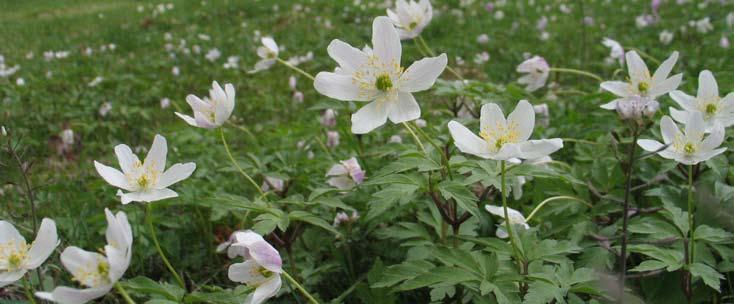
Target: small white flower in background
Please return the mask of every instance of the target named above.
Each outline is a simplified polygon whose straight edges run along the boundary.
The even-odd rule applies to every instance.
[[[107,116],[107,115],[112,109],[112,104],[109,102],[104,102],[100,107],[98,111],[99,115],[103,117]]]
[[[722,36],[722,37],[719,44],[721,48],[728,49],[730,47],[730,43],[728,38],[726,36]]]
[[[235,91],[232,84],[225,84],[224,91],[216,81],[213,81],[209,97],[204,97],[203,100],[196,96],[191,94],[186,97],[186,101],[192,108],[195,116],[193,117],[176,112],[176,115],[192,126],[209,129],[218,127],[225,123],[232,114],[235,104]]]
[[[256,289],[247,296],[244,303],[253,304],[259,304],[276,295],[280,288],[282,283],[280,275],[282,271],[282,260],[278,251],[268,243],[258,234],[249,230],[236,232],[232,235],[229,246],[228,255],[232,258],[238,256],[244,257],[244,262],[231,264],[228,270],[228,278],[234,282],[243,283],[248,286]]]
[[[5,136],[9,135],[8,134],[7,130],[6,130],[5,126],[0,126],[0,135]]]
[[[546,16],[542,16],[536,23],[536,29],[539,31],[544,32],[547,27],[548,23],[548,19]]]
[[[11,67],[6,65],[4,57],[0,54],[0,78],[6,78],[12,75],[17,72],[20,68],[20,67],[21,66],[17,65]]]
[[[337,164],[333,165],[327,173],[325,177],[329,177],[328,184],[342,190],[348,190],[363,182],[366,172],[362,170],[356,158],[353,157],[347,160],[341,161]]]
[[[320,121],[322,126],[327,127],[333,127],[335,126],[337,121],[336,118],[336,111],[332,109],[326,109],[323,113]]]
[[[623,48],[621,44],[614,40],[608,38],[604,38],[602,42],[606,47],[610,48],[610,51],[609,58],[616,60],[618,60],[620,64],[623,64],[624,62],[625,53]]]
[[[394,143],[401,144],[402,142],[402,137],[399,135],[394,135],[390,137],[389,142],[390,143]]]
[[[34,54],[31,50],[30,52],[26,53],[25,58],[29,60],[34,58]]]
[[[560,3],[559,9],[562,13],[567,14],[571,13],[572,11],[572,9],[564,3],[562,3],[561,5]]]
[[[168,198],[176,197],[179,195],[168,187],[187,178],[192,174],[196,167],[195,163],[191,162],[183,164],[178,163],[165,170],[167,151],[167,143],[165,138],[156,134],[153,143],[145,159],[142,163],[127,145],[122,144],[115,146],[115,153],[118,159],[121,171],[94,161],[95,168],[106,182],[120,189],[117,194],[124,205],[132,202],[152,202]],[[128,191],[126,194],[122,190]]]
[[[75,140],[75,134],[73,130],[69,128],[65,128],[61,133],[60,136],[62,144],[62,148],[67,151],[71,150],[74,144]]]
[[[674,37],[674,35],[672,32],[665,30],[659,34],[659,39],[662,44],[667,45],[671,43]]]
[[[641,29],[646,27],[654,23],[654,17],[650,15],[641,15],[636,17],[635,22],[636,25],[638,29]]]
[[[265,180],[263,182],[261,186],[261,189],[265,192],[266,192],[272,189],[276,192],[281,192],[284,190],[284,186],[285,184],[284,180],[276,177],[273,177],[265,176]]]
[[[483,64],[489,61],[490,57],[489,53],[485,51],[475,55],[474,60],[475,63],[478,64]]]
[[[101,83],[104,79],[103,77],[99,76],[98,76],[93,79],[93,80],[88,83],[88,87],[94,87]]]
[[[339,40],[333,40],[327,48],[329,54],[340,66],[333,72],[321,72],[316,75],[314,86],[319,93],[335,99],[347,101],[365,101],[370,102],[352,115],[352,132],[356,134],[365,134],[385,124],[388,118],[394,123],[400,123],[417,119],[421,116],[421,110],[412,93],[430,89],[447,64],[447,58],[445,54],[430,58],[425,58],[414,63],[405,70],[400,66],[402,49],[400,39],[389,18],[385,17],[376,17],[373,23],[372,52],[365,52],[355,48]]]
[[[730,28],[734,27],[734,12],[730,12],[726,17],[726,22],[728,27]]]
[[[24,79],[22,78],[17,78],[16,81],[16,85],[19,86],[25,86],[26,83]]]
[[[335,147],[339,145],[339,133],[336,131],[327,131],[327,139],[326,143],[327,147],[331,147],[331,148]]]
[[[648,152],[657,152],[661,157],[673,160],[686,165],[693,165],[711,158],[724,152],[727,148],[718,148],[722,143],[724,139],[724,127],[717,122],[712,129],[708,137],[704,138],[705,132],[705,128],[703,116],[702,112],[694,112],[689,114],[684,133],[680,131],[678,127],[669,116],[664,116],[661,120],[660,124],[663,143],[653,140],[644,139],[638,140],[638,145]]]
[[[198,34],[197,37],[201,40],[206,41],[210,41],[211,39],[211,37],[209,35],[205,34]]]
[[[334,227],[337,227],[344,223],[350,223],[354,222],[360,218],[359,212],[358,214],[357,210],[353,211],[351,216],[349,215],[345,212],[338,212],[335,216],[333,224]]]
[[[288,85],[289,83],[289,88],[294,91],[297,89],[297,78],[294,76],[290,76],[289,78]]]
[[[485,209],[490,213],[503,219],[504,220],[497,225],[496,236],[499,238],[508,238],[509,235],[505,228],[505,221],[504,210],[502,206],[485,205]],[[527,222],[524,216],[518,211],[511,208],[507,208],[508,215],[510,224],[514,227],[519,227],[525,229],[529,229],[530,227]]]
[[[585,16],[583,19],[584,24],[588,26],[590,26],[594,25],[594,18],[590,16]]]
[[[59,244],[55,222],[49,218],[44,218],[41,223],[40,227],[35,240],[31,245],[27,244],[25,239],[17,230],[13,225],[6,221],[0,220],[0,288],[13,283],[21,278],[29,271],[38,268],[52,254],[54,250]],[[2,131],[5,136],[7,133],[3,126]]]
[[[533,106],[533,109],[536,115],[539,119],[536,122],[540,125],[544,127],[548,127],[550,122],[549,109],[548,105],[545,103],[542,104]]]
[[[495,12],[494,17],[496,20],[500,20],[504,19],[504,17],[505,15],[503,11],[499,10]]]
[[[295,91],[293,94],[292,98],[294,102],[298,103],[302,103],[304,100],[304,94],[300,91]]]
[[[72,304],[85,303],[94,299],[102,297],[112,289],[115,283],[120,280],[129,266],[131,262],[133,237],[131,227],[125,213],[121,211],[114,215],[109,209],[105,209],[106,218],[108,223],[106,234],[107,244],[104,248],[104,255],[96,252],[86,251],[74,246],[68,247],[63,251],[60,258],[63,265],[73,275],[73,280],[88,288],[84,289],[78,289],[62,286],[57,287],[51,292],[36,292],[36,296],[42,299],[63,304]]]
[[[550,38],[550,34],[547,32],[542,32],[539,38],[541,39],[539,40],[546,41]]]
[[[212,49],[210,49],[205,56],[206,59],[212,62],[216,60],[221,57],[221,52],[216,48]]]
[[[504,114],[497,104],[492,103],[483,105],[481,109],[480,120],[480,136],[476,135],[463,125],[455,121],[449,122],[448,127],[457,147],[460,151],[487,159],[502,160],[508,160],[512,158],[527,159],[534,159],[546,156],[558,150],[564,146],[560,138],[535,140],[529,140],[535,124],[535,113],[530,103],[525,100],[521,100],[514,111],[505,118]]]
[[[695,22],[695,26],[698,32],[704,34],[705,34],[713,30],[713,26],[710,22],[710,17],[706,17],[702,19]]]
[[[171,103],[170,99],[166,97],[167,98],[162,98],[160,101],[160,106],[162,109],[166,109],[166,108],[170,107]]]
[[[412,39],[418,36],[427,25],[428,25],[432,18],[432,7],[429,0],[421,0],[417,2],[413,0],[408,1],[402,0],[397,0],[395,10],[387,9],[387,15],[395,26],[401,39]]]
[[[489,41],[489,36],[486,34],[482,34],[477,37],[477,43],[481,44],[483,45],[488,43]]]
[[[171,71],[174,76],[178,76],[180,75],[180,71],[179,67],[175,66],[174,66]]]
[[[252,70],[247,73],[255,73],[270,68],[274,64],[275,64],[279,54],[279,48],[275,41],[270,37],[264,37],[260,39],[263,45],[257,48],[257,55],[262,59],[256,63],[253,70]]]
[[[629,77],[629,82],[615,81],[605,81],[600,85],[602,89],[610,92],[620,98],[618,98],[600,107],[604,109],[617,110],[617,103],[637,99],[636,97],[648,100],[654,100],[658,97],[674,90],[678,87],[682,79],[682,73],[668,77],[674,66],[678,57],[678,52],[673,52],[672,55],[661,64],[652,77],[645,63],[635,51],[629,51],[626,55],[626,60]]]
[[[93,49],[89,47],[88,47],[84,49],[83,54],[87,56],[89,56],[93,55]]]
[[[525,85],[528,92],[536,91],[544,86],[549,76],[550,71],[550,67],[544,58],[539,56],[535,56],[522,62],[516,69],[517,72],[527,74],[518,79],[518,83]]]
[[[415,119],[415,123],[417,127],[422,128],[426,127],[427,126],[427,122],[425,120],[421,119],[417,119],[416,121]]]
[[[238,56],[230,56],[227,58],[227,62],[223,64],[223,67],[226,69],[235,69],[239,68],[239,63],[240,57]]]
[[[681,123],[687,122],[691,114],[695,112],[699,112],[703,113],[706,132],[710,132],[717,123],[721,124],[724,128],[734,125],[734,92],[728,94],[725,98],[720,98],[718,85],[712,73],[707,70],[703,70],[699,75],[698,91],[696,97],[691,96],[681,91],[677,90],[670,93],[670,97],[684,110],[682,111],[674,108],[670,108],[671,116],[677,121]]]

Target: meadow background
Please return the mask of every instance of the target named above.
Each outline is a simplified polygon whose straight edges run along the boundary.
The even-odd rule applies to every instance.
[[[17,72],[0,78],[0,124],[12,133],[30,177],[39,215],[56,219],[63,247],[72,243],[90,249],[102,243],[105,225],[103,208],[127,211],[135,232],[134,258],[125,278],[145,276],[156,281],[171,281],[142,228],[143,208],[135,204],[122,206],[111,188],[95,172],[92,160],[115,164],[113,146],[124,142],[143,154],[157,132],[169,140],[169,162],[197,162],[194,176],[174,187],[181,197],[155,203],[155,214],[163,249],[188,282],[205,290],[237,286],[226,278],[227,258],[214,250],[234,230],[252,227],[255,222],[245,205],[258,194],[231,166],[215,132],[189,127],[172,112],[190,113],[184,99],[187,94],[205,95],[212,80],[233,84],[237,91],[235,112],[225,131],[237,160],[261,182],[264,175],[285,178],[293,183],[285,202],[303,204],[315,190],[327,188],[324,175],[333,162],[363,153],[368,179],[396,159],[392,156],[414,149],[410,136],[399,126],[389,124],[363,138],[364,151],[357,151],[358,139],[349,132],[349,114],[356,105],[319,96],[309,80],[281,65],[256,74],[247,73],[259,58],[255,54],[261,36],[272,36],[280,44],[283,59],[312,53],[314,57],[298,66],[312,74],[335,67],[325,50],[330,41],[337,38],[357,46],[370,41],[372,18],[385,14],[392,1],[290,0],[131,1],[49,0],[23,1],[0,0],[0,52],[7,67],[20,66]],[[552,65],[591,71],[606,79],[625,74],[620,64],[604,62],[610,50],[600,43],[605,36],[662,60],[675,50],[681,53],[675,71],[684,73],[683,91],[695,93],[698,72],[709,68],[716,76],[722,95],[734,90],[734,51],[721,45],[722,38],[734,39],[733,29],[726,16],[734,10],[733,1],[662,1],[658,23],[638,28],[635,17],[651,13],[650,1],[503,1],[433,1],[435,17],[422,34],[435,51],[448,53],[450,65],[466,78],[479,80],[472,99],[478,104],[493,101],[510,106],[523,97],[535,104],[548,103],[550,125],[535,131],[543,137],[575,138],[553,157],[574,165],[566,174],[619,196],[624,178],[609,146],[611,131],[618,127],[617,113],[598,109],[612,96],[599,90],[596,82],[579,76],[553,74],[551,88],[529,94],[516,84],[516,66],[530,55],[541,55]],[[426,199],[415,196],[391,198],[373,197],[374,189],[360,188],[347,195],[330,197],[331,208],[318,207],[311,212],[330,227],[336,209],[357,209],[362,216],[351,245],[353,269],[346,271],[342,246],[331,230],[310,224],[286,260],[297,260],[297,276],[321,299],[354,303],[427,302],[441,293],[438,289],[391,293],[385,288],[369,288],[386,266],[396,264],[421,251],[405,244],[421,238],[423,229],[398,224],[419,214]],[[29,235],[30,223],[22,175],[13,160],[5,154],[0,159],[0,218],[13,222]],[[698,221],[730,231],[734,230],[732,177],[726,160],[717,162],[717,171],[724,171],[723,188],[712,189],[699,206]],[[449,82],[417,95],[426,123],[425,132],[448,143],[447,123],[454,100]],[[571,235],[593,229],[577,223],[601,216],[604,211],[565,204],[543,209],[555,226],[543,235]],[[675,273],[641,281],[640,296],[652,303],[678,303],[682,298]],[[579,186],[541,178],[527,186],[520,205],[530,206],[548,196],[572,193],[590,198]],[[322,148],[327,139],[319,117],[327,107],[337,111],[340,145]],[[579,266],[613,266],[613,258],[595,247],[575,254]],[[487,214],[462,227],[469,236],[493,236],[495,220]],[[45,272],[48,288],[69,280],[54,255]],[[641,184],[660,173],[661,159],[641,162],[638,173]],[[403,41],[404,63],[422,58],[414,42]],[[703,34],[688,24],[708,17],[714,28]],[[0,298],[22,299],[21,291],[12,287],[0,290]],[[60,136],[65,129],[73,129],[74,145],[65,148]],[[288,77],[294,76],[304,101],[294,100]],[[731,299],[731,281],[725,281],[718,299]],[[658,36],[665,30],[675,33],[671,43],[663,44]],[[272,302],[295,303],[298,297],[285,294]],[[652,192],[641,191],[638,196],[664,196],[666,188]],[[392,135],[401,135],[405,147],[388,141]],[[667,96],[660,99],[663,112],[673,103]],[[547,29],[538,31],[537,22],[548,17]],[[489,55],[489,61],[474,60],[483,51]],[[109,296],[102,301],[116,303],[115,297]],[[454,79],[445,71],[441,79]],[[477,41],[485,33],[488,42]]]

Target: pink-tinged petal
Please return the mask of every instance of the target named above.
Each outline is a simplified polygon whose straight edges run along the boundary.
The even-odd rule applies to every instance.
[[[508,115],[507,120],[507,124],[514,127],[517,131],[517,141],[524,141],[528,139],[532,133],[534,128],[535,120],[535,113],[533,108],[531,104],[526,100],[520,100],[515,109]]]
[[[669,96],[677,103],[686,111],[696,111],[697,107],[695,97],[689,95],[681,91],[676,90],[669,93]]]
[[[647,93],[651,96],[655,97],[663,95],[668,93],[677,89],[680,84],[682,80],[682,74],[677,74],[660,83],[656,83],[656,85],[650,89],[651,90]]]
[[[168,189],[151,189],[146,191],[140,192],[134,192],[124,193],[120,194],[122,204],[127,204],[131,202],[152,202],[170,198],[178,197],[178,194],[172,190]]]
[[[646,81],[650,75],[649,70],[644,62],[640,57],[635,51],[629,51],[626,55],[626,61],[629,75],[634,84],[642,81]]]
[[[634,94],[630,90],[630,84],[625,82],[619,81],[607,81],[600,84],[601,88],[619,97],[628,97]]]
[[[270,298],[276,295],[280,288],[282,284],[281,280],[280,275],[274,275],[265,282],[257,287],[255,291],[250,295],[248,296],[249,302],[247,300],[246,303],[253,304],[259,304],[263,303]]]
[[[389,106],[388,114],[388,118],[394,123],[400,123],[414,120],[420,118],[421,112],[420,107],[414,97],[411,93],[399,92],[397,100],[392,102],[388,101],[386,106]]]
[[[662,116],[660,124],[661,130],[661,134],[663,138],[663,142],[666,144],[672,143],[676,136],[681,136],[683,135],[676,124],[674,122],[669,116]]]
[[[434,84],[436,80],[444,70],[447,64],[447,58],[446,54],[442,54],[436,57],[425,58],[415,62],[400,76],[400,90],[404,92],[417,92],[430,89]]]
[[[330,178],[327,180],[327,184],[328,184],[340,190],[348,190],[352,188],[356,185],[354,181],[348,176],[346,175],[342,175],[344,176],[338,176]]]
[[[102,164],[96,161],[94,161],[95,168],[98,173],[106,182],[115,187],[131,191],[135,189],[129,182],[127,178],[123,173],[118,170],[108,166]]]
[[[165,168],[166,159],[167,155],[167,141],[162,135],[156,134],[152,145],[144,161],[144,166],[151,166],[158,172],[162,172]]]
[[[530,140],[519,144],[519,147],[522,153],[522,158],[527,159],[535,159],[543,157],[555,152],[563,147],[563,141],[559,138],[555,138],[553,139]]]
[[[163,173],[160,177],[156,186],[156,188],[161,189],[166,188],[174,184],[187,178],[194,172],[196,168],[196,164],[192,162],[182,164],[176,164],[172,166]]]
[[[487,129],[491,129],[498,125],[504,127],[507,123],[505,117],[501,108],[496,104],[492,103],[482,105],[480,112],[480,131],[483,131]]]
[[[448,128],[456,146],[461,152],[470,154],[487,159],[491,157],[491,154],[488,148],[488,143],[478,136],[476,135],[463,125],[455,121],[450,121],[448,124]]]
[[[640,147],[646,151],[651,152],[660,152],[663,147],[665,147],[666,146],[659,142],[654,140],[645,139],[641,139],[637,141],[637,143]]]
[[[252,258],[260,265],[264,268],[268,270],[279,274],[282,270],[282,261],[279,252],[273,247],[265,241],[259,241],[253,243],[248,246],[249,253]]]
[[[370,101],[375,97],[376,89],[365,94],[362,93],[359,83],[355,81],[351,75],[340,74],[328,72],[321,72],[316,75],[314,82],[314,88],[321,94],[331,98],[346,101]]]
[[[374,101],[359,109],[358,111],[351,116],[352,127],[351,128],[352,133],[359,134],[365,134],[385,124],[388,116],[387,106],[384,101]]]
[[[329,56],[336,61],[340,68],[347,74],[351,74],[358,70],[362,66],[366,65],[369,58],[363,51],[353,47],[345,42],[336,39],[331,41],[327,49]]]
[[[672,70],[676,63],[678,58],[679,53],[676,51],[671,54],[657,69],[653,76],[653,83],[657,84],[662,82],[669,77],[668,76]]]
[[[702,99],[717,98],[719,97],[719,92],[718,85],[712,73],[708,70],[703,70],[699,75],[699,80],[697,96]]]
[[[26,268],[30,269],[34,269],[40,266],[53,252],[59,243],[56,226],[54,221],[44,217],[40,226],[37,236],[28,253],[28,260]]]
[[[373,23],[372,44],[374,54],[384,63],[389,64],[400,64],[402,49],[399,35],[389,18],[384,16],[381,16],[374,19]]]
[[[123,173],[127,174],[135,170],[136,165],[140,164],[138,157],[133,153],[130,147],[124,144],[119,145],[115,146],[114,150]]]
[[[112,285],[106,285],[94,288],[78,289],[61,286],[54,289],[51,293],[45,292],[37,292],[35,295],[40,298],[46,300],[61,304],[78,304],[85,303],[104,296],[112,289]]]
[[[340,164],[336,164],[332,166],[326,174],[326,176],[337,176],[344,175],[348,174],[348,170],[345,165]]]

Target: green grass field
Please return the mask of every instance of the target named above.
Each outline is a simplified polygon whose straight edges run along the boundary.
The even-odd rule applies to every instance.
[[[284,268],[322,303],[500,303],[614,303],[623,196],[626,188],[624,157],[632,140],[626,122],[599,106],[613,99],[594,79],[567,73],[552,73],[546,87],[530,93],[517,83],[516,67],[532,54],[544,57],[551,66],[589,71],[606,80],[626,80],[626,66],[604,62],[610,50],[600,42],[606,37],[616,40],[627,50],[638,49],[652,71],[675,50],[681,53],[673,72],[684,74],[679,90],[695,95],[700,70],[708,69],[715,75],[722,97],[734,90],[734,50],[720,46],[722,38],[734,39],[734,31],[727,18],[734,10],[732,1],[662,1],[659,22],[639,29],[634,18],[651,13],[650,0],[432,1],[434,17],[421,35],[435,52],[448,54],[448,64],[467,80],[464,84],[446,70],[432,89],[415,94],[427,125],[418,134],[427,151],[422,152],[404,126],[390,123],[361,137],[350,133],[350,117],[363,103],[339,101],[319,94],[310,79],[281,64],[255,74],[246,73],[256,64],[260,36],[272,36],[280,47],[283,60],[312,53],[314,58],[297,66],[312,75],[337,66],[326,52],[330,41],[337,38],[359,48],[370,43],[372,21],[394,3],[368,0],[222,0],[182,1],[0,0],[0,52],[7,67],[20,66],[17,72],[0,79],[0,123],[11,135],[0,137],[0,218],[13,224],[31,243],[35,222],[46,216],[57,223],[60,244],[39,272],[26,275],[34,289],[50,291],[57,286],[78,286],[60,262],[59,254],[71,244],[91,251],[103,250],[106,226],[104,208],[127,213],[134,237],[132,261],[121,282],[137,303],[242,303],[250,290],[228,279],[228,266],[235,262],[214,250],[235,230],[254,229],[279,250]],[[697,166],[695,223],[703,228],[694,260],[707,268],[694,275],[690,294],[680,286],[689,266],[682,261],[688,242],[678,220],[686,223],[687,169],[653,154],[645,155],[634,165],[632,205],[652,212],[631,218],[626,303],[726,303],[734,301],[731,276],[734,271],[734,175],[729,171],[730,151]],[[508,243],[494,236],[500,219],[484,211],[483,204],[501,205],[499,164],[458,152],[446,126],[462,103],[475,110],[492,101],[510,112],[520,99],[549,106],[548,126],[537,124],[532,138],[563,138],[565,147],[551,156],[557,161],[546,170],[522,167],[511,174],[535,178],[524,186],[524,196],[509,203],[526,216],[549,197],[562,197],[543,207],[520,238],[526,257],[524,268],[517,269]],[[145,225],[145,203],[122,205],[116,191],[96,173],[93,160],[117,167],[113,146],[126,143],[142,158],[157,133],[168,139],[168,165],[195,161],[197,169],[190,178],[173,186],[179,197],[153,203],[153,219],[163,251],[187,285],[181,289],[164,264]],[[238,165],[260,185],[265,176],[286,179],[287,192],[261,195],[231,163],[217,131],[190,127],[173,113],[191,114],[186,95],[205,96],[213,80],[234,85],[237,97],[233,115],[222,128]],[[366,173],[365,183],[343,194],[327,184],[325,174],[334,163],[356,156]],[[676,102],[664,94],[655,118],[648,121],[640,138],[661,139],[659,121]],[[431,194],[442,196],[454,213],[469,215],[453,232],[434,205]],[[0,289],[0,303],[22,303],[26,298],[21,281]],[[272,303],[304,303],[308,301],[286,281]],[[415,40],[403,40],[403,67],[426,56]],[[332,226],[336,212],[357,210],[361,217],[347,226]],[[338,111],[336,127],[326,128],[319,122],[325,108]],[[703,34],[688,22],[709,17],[714,29]],[[340,133],[339,146],[326,146],[328,129]],[[114,289],[99,303],[125,303]],[[74,143],[63,148],[62,131],[73,129]],[[290,77],[297,78],[296,90],[304,95],[303,102],[294,101]],[[544,41],[536,25],[543,16],[549,18]],[[658,35],[665,30],[675,33],[669,45],[661,42]],[[485,51],[491,58],[477,64],[474,58]],[[238,56],[236,67],[224,67],[230,56]],[[459,120],[476,130],[475,118]],[[206,58],[213,49],[222,54],[214,60]],[[394,134],[402,137],[402,144],[389,141]],[[484,7],[489,1],[495,5],[491,13]],[[272,240],[292,237],[283,244]],[[489,42],[477,42],[486,33]],[[730,138],[722,146],[733,148]]]

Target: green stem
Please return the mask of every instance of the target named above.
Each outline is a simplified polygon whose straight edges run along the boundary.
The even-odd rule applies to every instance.
[[[690,250],[689,266],[694,263],[695,245],[695,241],[694,232],[695,234],[694,217],[693,192],[693,165],[690,165],[688,172],[688,213],[689,231],[690,237],[689,235]]]
[[[146,222],[150,235],[159,254],[162,260],[169,271],[174,277],[177,282],[181,288],[186,289],[185,283],[170,263],[168,259],[164,253],[161,247],[157,238],[153,224],[152,211],[152,204],[148,203],[146,206]]]
[[[220,127],[220,134],[222,142],[225,148],[225,150],[229,158],[234,165],[238,170],[253,186],[260,194],[262,196],[266,195],[265,194],[261,188],[240,166],[234,158],[230,151],[229,146],[225,138],[224,134],[224,130]]]
[[[317,304],[319,303],[309,292],[305,290],[305,288],[298,283],[295,279],[284,270],[281,273],[284,277],[300,291],[311,303]]]
[[[32,288],[30,285],[30,280],[29,278],[25,278],[21,281],[23,281],[23,285],[25,294],[28,300],[31,304],[36,304],[35,297],[34,299]]]
[[[280,58],[276,58],[277,61],[282,64],[292,69],[308,78],[312,81],[316,81],[315,80],[314,76],[295,66],[294,66],[286,61],[285,61]]]
[[[420,35],[416,37],[416,39],[420,45],[424,48],[426,53],[432,57],[436,56],[434,51],[430,48],[424,39]],[[464,78],[456,71],[451,67],[447,65],[446,69],[456,77],[462,80],[464,80]]]
[[[119,283],[115,283],[114,286],[118,292],[125,301],[126,303],[131,304],[136,304],[134,300],[132,300],[132,299],[123,287]]]
[[[512,228],[512,224],[508,213],[506,185],[506,161],[501,159],[501,193],[503,208],[505,222],[506,228],[515,257],[520,265],[522,261],[519,250],[514,238],[514,234]]]
[[[580,198],[569,196],[555,196],[557,197],[552,197],[545,200],[540,203],[530,214],[526,219],[526,222],[529,222],[538,211],[546,204],[552,201],[559,200],[571,200],[579,202],[585,205],[590,208],[594,207],[589,203]]]
[[[403,122],[404,127],[408,130],[414,139],[416,143],[420,148],[423,152],[425,155],[425,148],[424,146],[418,137],[412,129],[407,122]]]
[[[585,71],[575,69],[567,68],[557,68],[554,67],[550,68],[551,73],[552,72],[564,73],[568,73],[580,75],[592,78],[600,82],[604,81],[601,77],[593,73]]]

